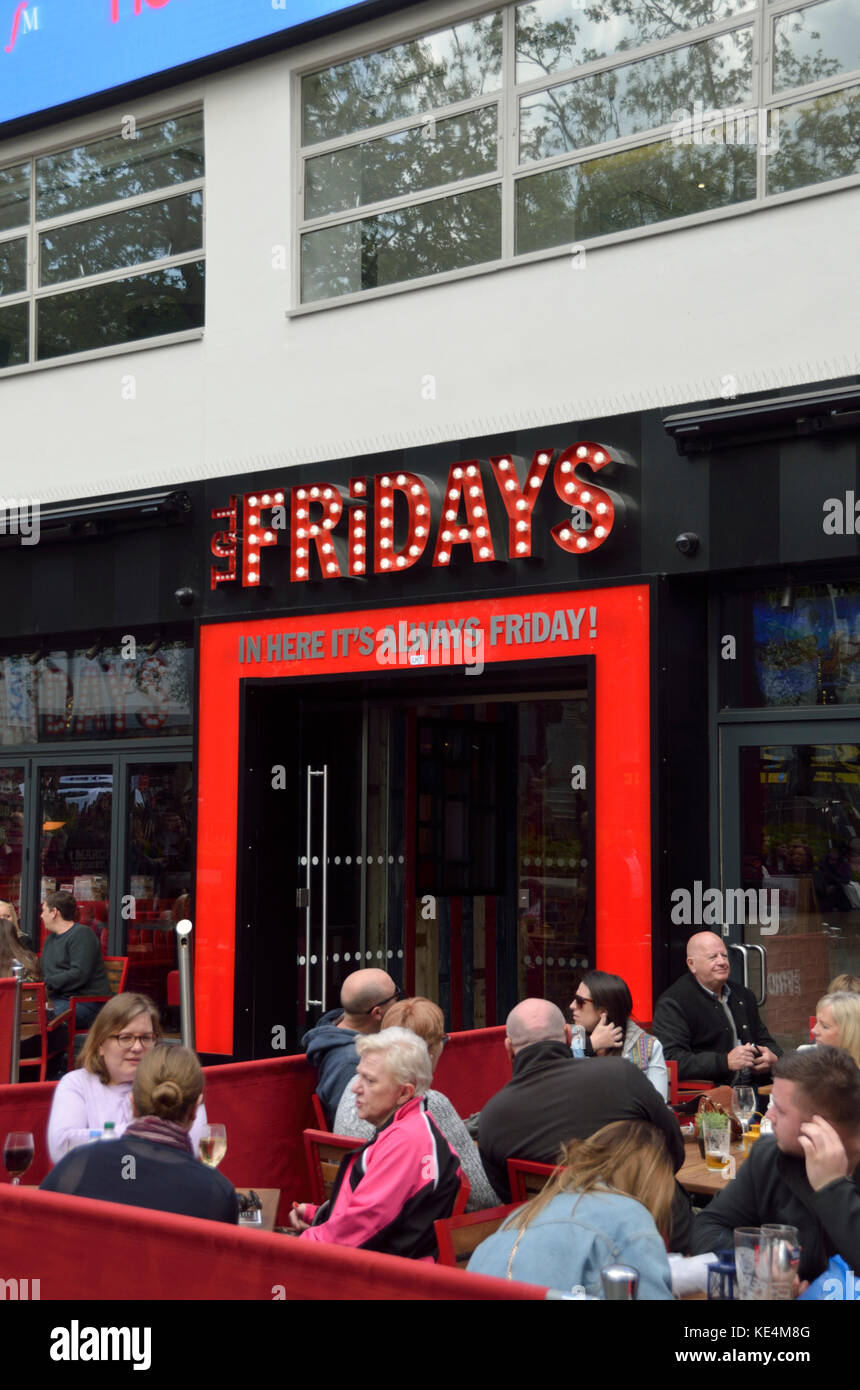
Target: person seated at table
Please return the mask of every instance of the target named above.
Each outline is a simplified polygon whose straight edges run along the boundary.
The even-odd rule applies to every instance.
[[[57,1162],[75,1142],[80,1142],[92,1128],[103,1132],[105,1121],[113,1122],[115,1137],[121,1136],[132,1119],[131,1100],[132,1085],[141,1060],[162,1039],[158,1008],[150,998],[142,994],[125,993],[113,997],[106,1003],[88,1032],[76,1069],[61,1078],[54,1093],[48,1124],[48,1147],[52,1162]],[[202,1104],[191,1127],[191,1137],[195,1152],[207,1120]]]
[[[694,1255],[732,1248],[735,1228],[769,1224],[796,1226],[801,1247],[800,1280],[813,1280],[826,1269],[830,1256],[839,1254],[851,1268],[860,1269],[860,1069],[846,1051],[826,1045],[787,1054],[776,1066],[769,1114],[774,1136],[759,1139],[733,1179],[693,1221],[691,1250]]]
[[[221,1174],[196,1160],[189,1133],[201,1107],[204,1077],[197,1055],[182,1047],[161,1044],[140,1058],[132,1088],[133,1117],[119,1140],[77,1146],[55,1166],[39,1186],[46,1190],[235,1224],[238,1220],[238,1197],[231,1183]]]
[[[503,1225],[475,1249],[468,1266],[468,1271],[542,1285],[567,1292],[580,1287],[589,1296],[602,1297],[601,1270],[612,1263],[632,1266],[639,1272],[638,1300],[669,1300],[673,1299],[670,1269],[664,1242],[670,1227],[674,1190],[673,1166],[664,1138],[660,1130],[645,1122],[613,1123],[595,1132],[590,1138],[572,1141],[564,1147],[559,1169],[548,1181],[542,1192],[506,1219]]]
[[[839,992],[844,992],[860,994],[860,976],[849,974],[840,974],[832,980],[828,986],[826,993],[831,994]]]
[[[499,1200],[486,1175],[476,1145],[450,1100],[440,1091],[429,1089],[425,1096],[428,1111],[453,1151],[458,1156],[471,1188],[467,1211],[477,1210],[496,1205]],[[386,1013],[386,1027],[397,1027],[409,1029],[425,1041],[434,1073],[447,1040],[444,1025],[444,1015],[438,1005],[423,996],[398,1001]],[[357,1097],[352,1087],[347,1087],[339,1103],[333,1127],[334,1133],[358,1137],[367,1140],[373,1138],[374,1128],[368,1121],[358,1117]]]
[[[718,935],[708,931],[695,933],[687,943],[687,973],[665,991],[657,1001],[652,1027],[668,1059],[678,1062],[678,1080],[705,1079],[718,1083],[738,1083],[737,1073],[748,1073],[744,1079],[757,1086],[769,1083],[771,1069],[782,1052],[760,1017],[754,993],[744,986],[729,981],[730,971],[727,947]]]
[[[28,950],[32,948],[32,943],[29,937],[21,929],[17,911],[13,903],[6,900],[0,900],[0,921],[8,921],[11,925],[15,938]]]
[[[355,1038],[359,1064],[354,1084],[358,1116],[375,1127],[374,1139],[343,1158],[329,1201],[320,1209],[310,1204],[297,1205],[290,1214],[290,1224],[303,1240],[347,1246],[430,1261],[438,1254],[433,1221],[450,1216],[461,1184],[459,1162],[428,1112],[424,1097],[433,1075],[427,1044],[412,1031],[398,1027]]]
[[[355,1077],[358,1059],[355,1043],[359,1036],[378,1033],[383,1026],[386,1012],[400,997],[400,991],[386,971],[375,968],[367,968],[350,973],[344,981],[340,993],[341,1007],[325,1014],[316,1025],[305,1033],[301,1041],[308,1060],[318,1072],[317,1094],[323,1107],[327,1120],[330,1125],[342,1096]]]
[[[577,988],[570,1006],[574,1024],[584,1027],[589,1043],[587,1056],[622,1056],[642,1071],[664,1101],[668,1099],[668,1073],[661,1044],[657,1038],[645,1032],[632,1018],[633,1001],[629,988],[622,977],[594,969],[585,973]]]
[[[41,955],[43,975],[55,1017],[67,1009],[73,995],[110,996],[112,992],[97,937],[90,927],[76,921],[77,904],[73,893],[62,890],[47,894],[42,904],[42,920],[48,934]],[[89,1001],[76,1006],[76,1023],[80,1028],[89,1025],[103,1006],[100,1002]]]
[[[812,1037],[817,1044],[843,1048],[860,1067],[860,994],[841,991],[830,992],[819,1001],[816,1007],[816,1023],[812,1030]]]
[[[0,977],[10,977],[13,973],[13,963],[23,966],[22,983],[38,983],[41,979],[41,962],[23,943],[20,934],[16,933],[13,918],[0,916]],[[48,1033],[48,1078],[53,1079],[51,1074],[58,1062],[62,1065],[68,1045],[68,1033],[65,1025],[60,1025]],[[20,1057],[27,1059],[41,1056],[42,1041],[40,1035],[23,1039],[20,1043]]]

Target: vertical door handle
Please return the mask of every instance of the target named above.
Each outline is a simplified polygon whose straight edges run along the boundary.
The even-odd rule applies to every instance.
[[[767,996],[767,975],[766,971],[767,961],[767,954],[765,949],[761,944],[753,943],[746,949],[760,952],[761,958],[761,996],[756,999],[757,1006],[761,1007],[766,1002]]]
[[[306,768],[306,873],[305,896],[305,1007],[320,1006],[325,1010],[326,1006],[327,909],[327,764],[320,770],[315,770],[308,764]],[[322,848],[321,859],[322,875],[321,898],[321,999],[311,999],[311,974],[312,888],[312,778],[321,776],[323,781],[322,824]]]
[[[749,988],[749,973],[748,948],[744,945],[733,943],[729,943],[728,950],[736,950],[741,953],[742,961],[743,983],[746,988]]]

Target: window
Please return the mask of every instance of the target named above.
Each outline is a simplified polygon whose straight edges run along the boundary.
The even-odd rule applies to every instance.
[[[0,369],[41,362],[202,327],[204,320],[203,200],[203,114],[197,111],[44,155],[0,169]]]
[[[786,0],[612,0],[531,0],[498,8],[401,43],[300,75],[300,302],[307,305],[486,265],[683,217],[702,215],[860,173],[857,115],[860,98],[860,14],[855,0],[823,0],[799,7]]]

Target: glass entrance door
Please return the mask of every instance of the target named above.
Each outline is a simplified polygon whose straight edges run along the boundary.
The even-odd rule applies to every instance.
[[[243,814],[247,835],[240,864],[239,991],[248,1001],[240,1011],[250,1025],[241,1045],[265,1056],[277,1036],[293,1048],[323,1013],[338,1007],[342,981],[357,968],[384,967],[404,992],[422,994],[441,1004],[451,1030],[501,1023],[514,1002],[528,994],[545,996],[566,1007],[578,973],[593,964],[592,778],[590,709],[585,678],[580,688],[472,695],[469,681],[459,693],[452,680],[406,698],[371,699],[347,684],[323,695],[314,687],[261,683],[248,692],[245,720],[249,770]]]
[[[840,973],[860,973],[860,721],[826,719],[724,725],[721,734],[723,888],[741,886],[745,895],[745,921],[735,931],[740,944],[763,948],[767,957],[763,972],[750,952],[751,986],[765,996],[769,1031],[786,1048],[809,1041],[809,1019],[831,979]]]

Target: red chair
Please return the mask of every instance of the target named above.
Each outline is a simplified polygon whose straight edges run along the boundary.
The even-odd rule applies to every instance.
[[[505,1219],[518,1208],[518,1203],[485,1209],[468,1214],[457,1214],[445,1219],[436,1220],[434,1224],[439,1252],[437,1264],[464,1270],[476,1247],[496,1231]]]
[[[813,1029],[817,1022],[817,1015],[813,1015],[809,1017],[810,1043],[814,1043],[815,1041],[813,1034]]]
[[[68,1064],[68,1070],[73,1070],[75,1061],[75,1037],[89,1032],[89,1025],[79,1029],[76,1023],[76,1003],[93,1002],[103,1003],[115,995],[125,991],[128,972],[129,958],[124,956],[121,957],[104,957],[104,963],[111,989],[111,995],[101,996],[74,996],[70,998]]]
[[[318,1130],[325,1132],[331,1132],[331,1127],[328,1122],[322,1103],[318,1095],[314,1093],[311,1098]]]
[[[66,1023],[70,1023],[73,1016],[72,1010],[55,1019],[48,1019],[46,988],[44,982],[22,984],[20,1030],[29,1029],[31,1037],[40,1037],[40,1049],[38,1057],[29,1057],[21,1056],[19,1060],[19,1074],[26,1068],[39,1068],[38,1078],[33,1077],[27,1078],[45,1082],[47,1063],[51,1055],[49,1044],[52,1034],[59,1031]]]
[[[519,1205],[529,1200],[543,1190],[547,1180],[557,1171],[556,1165],[539,1163],[516,1158],[507,1159],[508,1178],[513,1204]]]
[[[0,1085],[9,1084],[13,1079],[11,1073],[12,1045],[15,1032],[21,1030],[18,1015],[20,1006],[16,1002],[17,981],[12,977],[4,978],[0,979]]]
[[[303,1132],[303,1139],[311,1190],[311,1201],[317,1205],[322,1204],[330,1195],[344,1153],[361,1148],[366,1141],[358,1138],[305,1128]]]
[[[180,1004],[180,983],[178,970],[171,970],[167,975],[166,983],[167,999],[167,1006],[179,1008]]]

